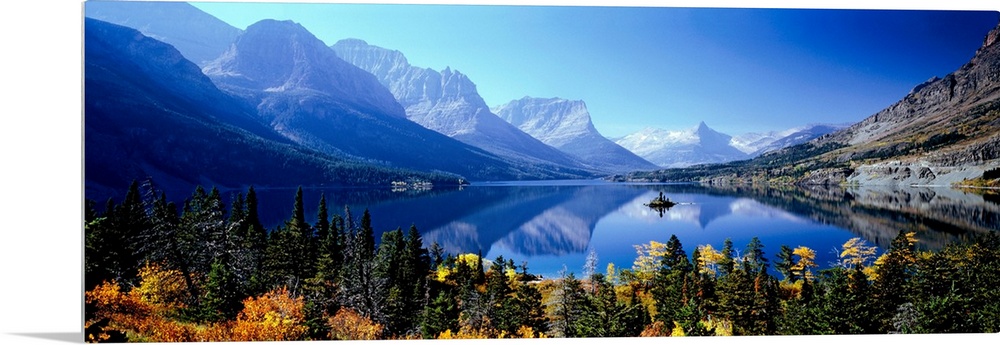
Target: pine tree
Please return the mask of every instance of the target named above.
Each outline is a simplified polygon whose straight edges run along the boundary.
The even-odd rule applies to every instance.
[[[782,245],[780,248],[779,254],[777,255],[778,259],[775,263],[775,269],[783,275],[785,281],[795,282],[797,277],[792,274],[792,267],[794,266],[795,262],[792,249],[786,245]]]
[[[121,204],[111,207],[111,199],[100,228],[94,228],[99,236],[94,240],[102,242],[98,244],[94,243],[95,247],[101,247],[105,258],[102,270],[107,272],[106,276],[128,286],[135,284],[141,259],[140,254],[141,235],[147,230],[150,225],[142,199],[138,181],[133,180]]]
[[[654,276],[652,292],[657,310],[656,319],[666,325],[673,325],[673,321],[679,321],[678,311],[687,304],[687,290],[690,284],[688,274],[692,269],[682,245],[675,235],[672,235],[666,245],[666,251],[659,268]]]
[[[735,268],[733,243],[729,237],[724,242],[723,248],[721,250],[722,259],[718,262],[719,274],[721,278],[731,273]]]
[[[216,259],[212,264],[205,283],[205,291],[199,307],[200,313],[200,320],[211,322],[217,322],[234,319],[242,306],[242,297],[238,292],[238,283],[236,278],[228,268],[229,265],[221,259]]]
[[[398,335],[410,329],[409,317],[406,313],[406,296],[404,296],[404,282],[401,276],[405,249],[404,240],[401,229],[397,229],[383,233],[375,260],[374,273],[374,279],[378,280],[383,290],[377,290],[376,294],[385,299],[381,312],[373,319],[385,324],[387,333]]]
[[[245,213],[244,221],[239,224],[239,233],[242,240],[240,244],[242,248],[248,255],[248,279],[244,283],[244,289],[247,295],[252,296],[259,295],[270,289],[263,268],[263,263],[268,243],[268,233],[259,219],[258,201],[254,186],[249,186],[244,203]]]
[[[877,262],[881,262],[876,268],[877,277],[872,286],[876,306],[880,313],[877,319],[883,321],[879,332],[888,332],[894,329],[890,321],[896,310],[912,296],[911,280],[915,267],[915,249],[913,237],[913,233],[906,233],[901,230],[890,244],[889,249]]]
[[[560,275],[561,277],[551,298],[552,310],[550,321],[549,330],[552,335],[556,337],[578,337],[582,328],[587,325],[581,323],[581,319],[588,309],[585,292],[580,281],[576,279],[573,273],[566,274],[564,269]]]
[[[385,295],[378,295],[379,291],[384,291],[384,280],[378,279],[374,276],[375,267],[374,252],[374,241],[371,237],[373,231],[370,226],[370,216],[366,210],[363,220],[364,225],[360,228],[355,227],[349,208],[345,206],[345,215],[346,239],[344,251],[344,265],[341,271],[340,298],[343,305],[352,308],[363,316],[376,320],[382,318],[380,300]]]
[[[753,237],[749,243],[748,242],[746,253],[744,257],[745,262],[749,262],[749,269],[748,273],[755,275],[759,272],[763,271],[766,272],[768,267],[767,259],[763,250],[764,246],[760,241],[758,237]]]
[[[326,200],[325,193],[321,193],[319,204],[317,210],[317,220],[315,226],[315,234],[318,240],[322,241],[330,236],[330,224]]]
[[[423,311],[420,325],[423,338],[428,339],[432,339],[441,333],[447,330],[458,331],[458,326],[459,310],[456,305],[456,301],[451,289],[441,289],[424,309]]]

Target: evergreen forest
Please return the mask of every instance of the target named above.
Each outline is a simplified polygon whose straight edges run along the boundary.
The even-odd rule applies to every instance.
[[[596,253],[591,252],[579,278],[571,272],[546,280],[530,273],[528,262],[516,263],[503,257],[485,258],[479,253],[446,253],[437,243],[424,243],[416,225],[384,232],[376,242],[369,212],[329,206],[324,194],[317,205],[303,205],[301,186],[297,191],[287,221],[269,230],[260,223],[256,193],[252,186],[224,206],[219,190],[197,187],[181,206],[171,202],[149,182],[131,184],[123,200],[108,199],[100,213],[94,200],[85,200],[85,341],[92,342],[246,341],[586,337],[929,333],[1000,333],[1000,237],[995,232],[934,251],[918,250],[914,233],[901,231],[883,253],[859,237],[842,244],[838,262],[820,268],[814,249],[787,244],[768,252],[757,238],[739,247],[728,239],[719,250],[707,244],[685,248],[675,235],[666,242],[637,243],[633,267],[598,266]],[[316,207],[317,219],[305,219],[306,207]]]

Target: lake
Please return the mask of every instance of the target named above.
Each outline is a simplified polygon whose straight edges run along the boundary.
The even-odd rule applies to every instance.
[[[529,272],[555,278],[563,268],[580,276],[589,252],[594,251],[598,258],[598,272],[603,272],[609,262],[620,268],[630,268],[636,256],[635,246],[652,241],[665,242],[675,234],[689,255],[699,245],[708,244],[719,250],[728,237],[740,253],[753,236],[761,239],[768,259],[773,263],[781,245],[810,247],[817,253],[816,261],[823,269],[838,258],[836,252],[849,238],[860,237],[884,250],[900,230],[916,231],[920,248],[936,250],[948,243],[969,240],[974,234],[1000,230],[1000,202],[995,195],[966,192],[949,188],[902,187],[717,187],[688,184],[627,184],[598,181],[543,181],[539,182],[484,182],[458,188],[436,188],[429,190],[393,190],[389,188],[344,188],[304,189],[303,198],[309,222],[314,222],[320,194],[326,196],[331,213],[343,214],[345,204],[357,220],[366,208],[371,213],[377,241],[384,231],[416,225],[428,247],[434,241],[450,253],[481,253],[490,261],[500,255],[518,264],[527,261]],[[257,189],[261,221],[270,229],[291,217],[295,189]],[[661,193],[679,204],[661,214],[643,205]],[[240,191],[222,191],[227,196]]]

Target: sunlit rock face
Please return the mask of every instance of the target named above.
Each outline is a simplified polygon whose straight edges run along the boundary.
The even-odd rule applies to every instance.
[[[496,116],[478,93],[476,86],[466,75],[449,68],[439,71],[410,65],[401,52],[370,45],[359,39],[340,40],[331,47],[342,59],[371,73],[386,87],[405,108],[407,118],[425,127],[500,156],[532,164],[547,166],[542,169],[574,169],[569,174],[587,175],[594,170],[576,158],[542,142]]]
[[[296,143],[339,157],[362,160],[372,164],[427,171],[441,171],[476,179],[501,179],[522,176],[524,172],[495,156],[425,128],[407,119],[405,111],[389,91],[371,74],[342,60],[321,41],[299,24],[289,21],[264,20],[250,26],[221,57],[206,65],[203,71],[221,88],[244,99],[255,106],[260,120]]]
[[[602,136],[593,125],[590,114],[584,102],[579,100],[569,100],[558,98],[541,98],[525,97],[491,109],[495,114],[523,131],[549,145],[580,158],[587,164],[603,171],[618,173],[640,170],[652,170],[658,167]]]

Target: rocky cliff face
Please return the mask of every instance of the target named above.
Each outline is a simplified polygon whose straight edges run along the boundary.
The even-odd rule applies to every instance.
[[[944,156],[963,151],[957,147],[968,147],[979,143],[996,140],[998,120],[997,111],[1000,98],[1000,45],[996,44],[1000,26],[990,32],[971,60],[954,72],[942,78],[935,77],[917,86],[900,101],[846,129],[822,138],[820,142],[835,141],[853,146],[856,152],[870,151],[873,146],[897,145],[906,142],[916,145],[929,140],[935,134],[955,134],[935,152],[925,152],[925,158],[942,163],[962,161]],[[959,164],[980,163],[999,158],[996,153],[979,153],[976,161],[964,161]],[[908,150],[913,146],[903,145],[900,149]],[[852,154],[844,158],[853,158],[860,155]]]
[[[513,179],[532,174],[529,168],[515,167],[503,159],[423,127],[407,119],[405,111],[390,92],[371,74],[342,60],[321,41],[299,24],[289,21],[264,20],[249,26],[226,53],[203,69],[221,89],[240,96],[255,106],[261,120],[292,141],[316,150],[340,157],[363,160],[371,164],[428,171],[450,172],[472,179]]]
[[[637,170],[649,170],[658,168],[652,164],[601,135],[592,123],[589,111],[583,101],[574,101],[557,98],[539,98],[525,97],[491,109],[497,116],[546,144],[578,157],[590,165],[607,172],[625,172]]]
[[[337,55],[352,64],[376,76],[380,83],[390,90],[395,97],[405,108],[407,118],[425,127],[506,158],[540,166],[550,166],[543,169],[575,171],[582,176],[592,173],[593,169],[574,157],[545,144],[494,115],[479,94],[474,83],[466,75],[448,68],[440,72],[410,65],[402,53],[368,44],[358,39],[340,40],[331,47]]]
[[[834,143],[847,146],[807,160],[828,165],[850,166],[854,172],[841,181],[861,184],[934,185],[947,185],[980,175],[986,169],[1000,165],[1000,101],[1000,46],[997,42],[1000,31],[999,26],[989,32],[971,60],[954,72],[941,78],[936,77],[916,86],[903,99],[858,123],[838,132],[823,136],[809,143],[816,146]]]

